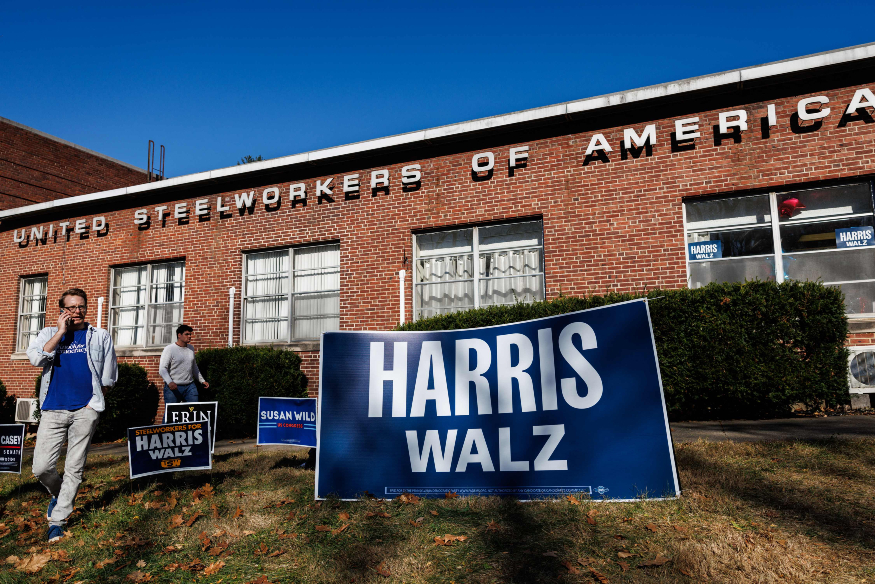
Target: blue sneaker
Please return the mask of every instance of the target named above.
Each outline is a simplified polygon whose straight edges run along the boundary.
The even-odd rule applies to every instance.
[[[55,507],[57,503],[57,499],[56,497],[52,497],[48,507],[46,517],[47,515],[47,520],[50,520],[52,512]]]
[[[62,527],[53,525],[49,527],[48,534],[48,542],[53,542],[58,540],[63,537],[64,533]]]

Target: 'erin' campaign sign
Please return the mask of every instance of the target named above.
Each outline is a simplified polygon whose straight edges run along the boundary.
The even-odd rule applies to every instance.
[[[875,228],[869,226],[864,227],[856,227],[837,229],[835,230],[836,238],[836,248],[845,248],[871,246],[875,243]]]
[[[21,470],[25,428],[25,424],[0,424],[0,472],[21,474]]]
[[[211,451],[213,451],[215,446],[217,421],[217,408],[218,402],[183,402],[179,403],[171,403],[165,405],[164,424],[175,423],[185,423],[201,421],[210,421],[210,437]]]
[[[688,254],[690,261],[719,259],[722,258],[722,241],[718,240],[688,243]]]
[[[316,398],[259,397],[259,422],[257,434],[257,444],[261,445],[276,444],[287,444],[303,446],[316,447]]]
[[[322,335],[316,479],[316,497],[358,498],[366,491],[379,497],[392,497],[404,492],[441,498],[447,491],[463,495],[510,495],[523,499],[561,496],[580,492],[617,500],[678,496],[679,490],[648,306],[644,299],[542,319],[479,329],[433,332],[329,332]]]
[[[181,424],[167,424],[132,428],[128,428],[128,443],[130,474],[130,479],[157,474],[177,471],[210,469],[212,464],[209,424],[209,420],[197,422]]]

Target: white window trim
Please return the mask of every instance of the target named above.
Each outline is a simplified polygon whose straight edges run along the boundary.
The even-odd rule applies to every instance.
[[[431,283],[417,283],[417,262],[420,258],[417,253],[416,234],[411,234],[411,276],[410,280],[412,311],[412,318],[414,322],[418,320],[417,285],[440,284],[448,284],[460,282],[473,282],[473,297],[474,303],[472,307],[450,312],[458,312],[470,309],[481,308],[480,290],[479,286],[481,279],[489,281],[510,278],[540,276],[542,289],[546,295],[545,244],[543,232],[544,224],[542,219],[521,219],[507,222],[432,230],[423,234],[466,230],[472,228],[472,252],[449,252],[444,255],[472,255],[473,279],[443,280]],[[541,246],[519,246],[486,250],[485,253],[539,249],[541,270],[535,273],[513,276],[481,277],[480,272],[480,262],[479,229],[497,226],[506,226],[534,222],[541,222]],[[508,303],[495,303],[488,306],[495,306],[508,305]],[[422,256],[422,259],[434,257],[442,257],[443,254],[434,256]]]
[[[24,276],[19,278],[19,301],[16,321],[15,352],[22,352],[26,350],[26,346],[22,348],[20,344],[23,331],[21,329],[22,316],[29,315],[42,314],[43,318],[43,323],[40,329],[46,327],[46,317],[48,313],[47,291],[48,275],[40,276]],[[45,298],[45,310],[41,313],[30,312],[26,313],[22,312],[24,301],[25,284],[27,281],[38,280],[45,280],[44,294]]]
[[[301,250],[332,246],[339,246],[338,242],[332,243],[323,243],[268,250],[250,250],[242,253],[242,268],[240,308],[240,321],[239,344],[249,346],[304,342],[318,340],[313,338],[293,338],[293,333],[295,320],[294,303],[294,297],[310,294],[339,293],[341,288],[302,292],[294,292],[294,286],[295,282],[294,253]],[[246,341],[245,336],[247,319],[246,314],[247,300],[252,297],[247,294],[247,256],[251,254],[269,253],[279,251],[286,251],[289,257],[287,277],[289,278],[289,291],[286,295],[289,308],[287,327],[287,335],[285,340],[274,340]],[[338,261],[337,270],[339,283],[340,261]],[[316,316],[334,316],[325,314]]]
[[[187,275],[185,260],[175,260],[171,261],[161,261],[144,264],[140,264],[129,266],[115,267],[110,269],[110,283],[108,323],[108,330],[112,339],[116,326],[114,321],[115,313],[114,309],[133,305],[114,305],[115,293],[114,276],[116,270],[147,267],[145,282],[144,309],[143,342],[135,345],[116,345],[117,348],[140,348],[144,349],[160,347],[165,345],[149,345],[148,342],[150,325],[155,324],[150,322],[149,315],[149,307],[164,304],[182,304],[182,310],[180,322],[184,322],[186,288],[185,284]],[[152,283],[152,267],[175,263],[181,263],[183,267],[183,277],[180,283],[182,287],[182,298],[177,302],[150,302]],[[124,327],[128,328],[140,328],[138,327]]]

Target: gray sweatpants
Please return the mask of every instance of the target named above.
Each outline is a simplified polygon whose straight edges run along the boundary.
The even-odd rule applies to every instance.
[[[100,414],[91,408],[86,407],[75,411],[59,410],[42,411],[38,429],[33,461],[33,473],[46,488],[52,496],[58,499],[49,521],[51,525],[64,526],[73,509],[73,503],[82,479],[88,451]],[[56,465],[65,441],[68,443],[63,480],[57,471]]]

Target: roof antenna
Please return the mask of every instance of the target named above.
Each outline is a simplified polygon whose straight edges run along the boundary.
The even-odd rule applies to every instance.
[[[160,146],[160,164],[158,168],[154,167],[156,161],[155,158],[155,144],[153,140],[149,140],[148,145],[147,160],[148,182],[159,181],[164,180],[165,176],[164,170],[165,152],[164,144]]]

